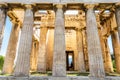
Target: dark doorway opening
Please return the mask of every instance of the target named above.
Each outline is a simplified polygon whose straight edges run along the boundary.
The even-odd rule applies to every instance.
[[[72,51],[66,51],[66,67],[67,71],[73,71],[74,69],[74,52]]]

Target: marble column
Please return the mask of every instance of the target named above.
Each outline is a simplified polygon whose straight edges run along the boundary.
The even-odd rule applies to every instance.
[[[25,5],[26,9],[25,10],[24,18],[23,25],[21,32],[20,41],[18,51],[18,55],[16,64],[14,72],[14,76],[29,76],[30,62],[30,55],[32,47],[32,42],[33,28],[33,21],[34,23],[33,19],[34,21],[33,16],[32,6],[30,5]]]
[[[103,30],[100,28],[98,29],[100,38],[102,52],[103,59],[105,72],[113,72],[113,68],[112,61],[109,48],[107,40],[107,36],[103,36],[102,34]]]
[[[99,26],[98,31],[100,39],[101,46],[103,59],[104,67],[105,71],[106,69],[106,58],[105,49],[105,45],[104,38],[102,34],[103,29],[102,31],[101,28],[102,30],[101,26],[97,25]]]
[[[120,73],[120,43],[119,36],[117,31],[113,31],[111,35],[112,39],[112,43],[115,57],[116,69],[117,72]]]
[[[9,41],[6,54],[3,68],[2,73],[5,74],[11,74],[13,72],[14,62],[14,61],[16,54],[18,41],[20,28],[20,23],[15,20],[13,20],[12,23],[13,23],[12,30],[11,32]]]
[[[35,45],[34,47],[35,43],[34,39],[33,37],[32,44],[32,49],[30,57],[30,70],[33,71],[34,71],[34,61],[35,49]]]
[[[53,62],[53,67],[52,72],[53,74],[52,75],[57,77],[61,77],[66,76],[66,59],[65,48],[66,50],[65,43],[65,24],[64,20],[65,22],[64,17],[64,11],[63,10],[64,6],[59,4],[57,5],[56,6],[56,14],[55,18],[56,16],[55,21],[55,25],[54,40],[54,47]]]
[[[107,73],[112,72],[113,72],[113,68],[112,59],[110,53],[109,46],[108,45],[107,38],[102,38],[102,43],[101,41],[102,46],[102,50],[104,62],[104,66],[105,72],[109,72]]]
[[[1,49],[3,37],[3,33],[5,24],[6,16],[6,11],[2,6],[1,4],[0,6],[0,49]]]
[[[76,32],[77,38],[77,42],[78,56],[78,68],[79,72],[86,72],[85,67],[85,63],[83,51],[83,41],[82,30],[77,30]]]
[[[33,39],[32,46],[32,48],[30,60],[30,69],[33,71],[37,71],[37,61],[38,57],[37,59],[38,55],[39,42],[37,40]]]
[[[40,29],[40,33],[39,46],[38,60],[37,65],[37,71],[40,72],[46,72],[46,42],[47,34],[48,30],[47,27],[41,27]]]
[[[103,79],[105,77],[104,66],[103,62],[102,53],[100,42],[98,31],[97,26],[96,17],[94,11],[94,5],[91,4],[86,6],[88,10],[87,9],[86,18],[86,27],[87,31],[86,29],[87,35],[88,50],[89,61],[90,73],[90,80],[98,80],[98,78]]]
[[[84,59],[85,63],[84,61],[85,65],[86,71],[89,71],[89,67],[88,54],[87,41],[86,30],[84,28],[82,31],[83,41],[82,39],[83,43],[83,47]]]
[[[115,13],[117,25],[118,29],[119,38],[120,40],[120,5],[117,5],[115,9]]]
[[[106,39],[108,38],[104,39],[104,43],[105,51],[104,50],[105,54],[105,59],[106,57],[105,62],[105,68],[106,66],[105,71],[108,72],[113,72],[113,67],[112,60],[109,47],[108,44],[108,40]]]

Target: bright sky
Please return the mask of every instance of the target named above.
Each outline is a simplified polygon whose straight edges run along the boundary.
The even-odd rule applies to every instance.
[[[8,43],[11,30],[12,26],[12,24],[7,16],[6,22],[4,36],[2,46],[0,54],[1,55],[5,56],[6,51]],[[110,36],[108,39],[108,43],[110,48],[110,52],[113,53],[112,45],[111,38]],[[65,14],[69,14],[71,13],[69,11]],[[76,13],[78,12],[72,12],[71,14],[74,13],[78,14]]]
[[[12,26],[12,24],[7,16],[5,27],[4,36],[2,44],[2,46],[0,54],[1,55],[5,56],[6,51],[8,43],[11,30]]]

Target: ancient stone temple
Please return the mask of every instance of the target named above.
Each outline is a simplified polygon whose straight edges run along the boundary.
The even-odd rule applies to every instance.
[[[0,0],[0,49],[2,42],[4,36],[3,35],[7,15],[9,17],[12,23],[12,30],[10,34],[10,37],[6,53],[2,74],[9,74],[13,76],[7,77],[0,76],[0,80],[120,80],[120,77],[107,76],[106,73],[112,73],[114,72],[111,55],[108,43],[108,37],[111,35],[114,54],[116,69],[116,73],[120,75],[120,40],[119,42],[120,36],[120,0]],[[68,73],[75,73],[73,72],[82,73],[89,73],[89,76],[67,76]],[[47,74],[45,73],[50,72],[53,74],[49,76],[30,76],[34,73],[40,73]],[[72,14],[67,14],[70,13]]]

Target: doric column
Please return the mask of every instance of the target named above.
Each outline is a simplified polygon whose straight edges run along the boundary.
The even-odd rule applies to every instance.
[[[118,29],[119,38],[120,40],[120,4],[116,4],[115,13],[117,25]]]
[[[106,58],[105,61],[105,71],[108,72],[113,72],[113,66],[111,57],[110,52],[109,45],[108,47],[108,42],[107,38],[105,39],[104,40],[104,46],[105,50],[104,48],[105,58]]]
[[[4,6],[0,5],[0,50],[1,48],[3,37],[3,33],[5,24],[6,16],[6,10],[2,7]]]
[[[66,49],[65,44],[65,25],[64,20],[65,22],[64,17],[63,5],[58,4],[57,6],[56,4],[56,14],[55,18],[56,16],[55,21],[55,25],[54,40],[54,47],[53,62],[53,71],[52,69],[53,76],[66,76],[66,60],[65,47]]]
[[[91,80],[99,80],[96,78],[100,78],[100,79],[105,77],[104,67],[103,63],[102,52],[101,48],[100,41],[98,33],[97,24],[95,15],[94,10],[94,5],[90,4],[91,5],[87,5],[87,10],[88,8],[86,15],[86,27],[87,31],[85,32],[87,32],[87,36],[88,50],[89,62],[90,72],[90,76]]]
[[[86,72],[85,67],[85,63],[83,51],[83,39],[81,38],[83,38],[82,34],[82,30],[77,30],[76,32],[77,38],[77,42],[78,56],[78,66],[79,72]]]
[[[102,52],[103,60],[104,64],[104,68],[106,72],[113,72],[113,68],[112,61],[109,48],[107,40],[107,36],[103,36],[103,28],[102,30],[100,25],[100,28],[98,28],[100,39]]]
[[[87,41],[86,30],[84,28],[82,31],[83,41],[82,39],[83,43],[83,47],[84,59],[85,63],[84,61],[85,65],[86,71],[89,71],[89,67],[88,54]]]
[[[105,38],[102,37],[101,46],[102,46],[102,50],[104,62],[104,68],[106,72],[113,72],[113,68],[112,61],[109,48],[107,40],[107,37],[103,37]]]
[[[47,70],[52,70],[53,62],[53,56],[54,42],[54,29],[49,29],[48,34],[47,47],[47,55],[46,58],[47,56],[46,62],[47,60]]]
[[[102,34],[103,29],[102,31],[101,29],[101,25],[98,29],[100,40],[102,52],[103,59],[104,67],[105,71],[106,69],[106,60],[105,47],[105,43],[103,38],[104,38]]]
[[[2,73],[4,74],[8,74],[12,73],[13,69],[15,56],[16,56],[17,46],[19,35],[20,26],[20,22],[18,22],[15,20],[13,20],[12,23],[13,23],[12,30],[10,36],[9,42],[8,45],[5,59]]]
[[[46,39],[48,30],[47,27],[41,27],[40,30],[40,34],[39,47],[38,59],[37,66],[37,71],[40,72],[46,72]]]
[[[35,44],[34,39],[33,37],[32,44],[32,49],[30,57],[30,70],[33,71],[34,71],[34,61],[35,49],[35,45],[34,47]]]
[[[33,28],[33,19],[34,21],[33,17],[32,6],[30,5],[25,5],[26,8],[24,16],[23,26],[21,31],[20,42],[18,50],[18,55],[16,64],[14,74],[14,76],[28,76],[29,75],[30,63],[30,55],[32,46],[32,42]]]
[[[112,43],[115,57],[116,69],[117,72],[120,73],[120,42],[119,38],[118,33],[117,31],[113,31],[111,35],[112,39]]]
[[[30,60],[30,70],[35,71],[37,71],[37,61],[38,57],[37,59],[38,55],[39,43],[37,40],[33,39],[32,46],[32,48]]]

